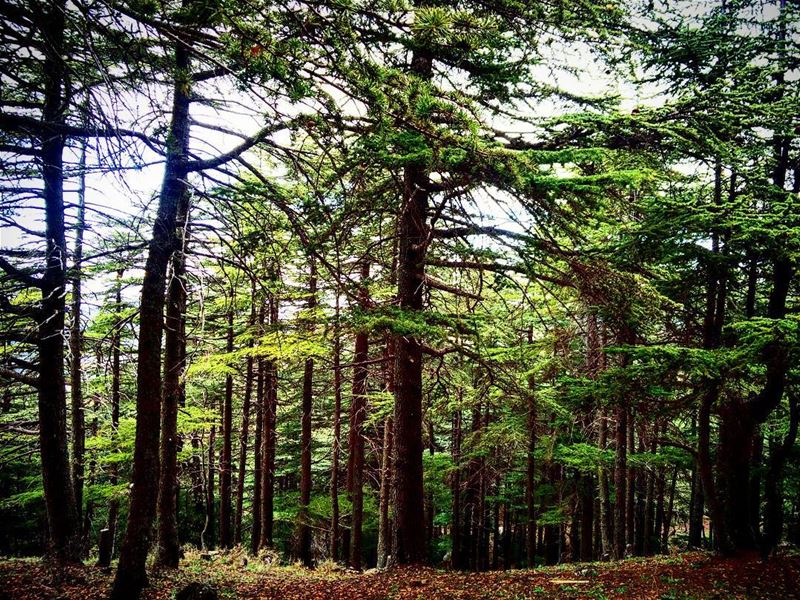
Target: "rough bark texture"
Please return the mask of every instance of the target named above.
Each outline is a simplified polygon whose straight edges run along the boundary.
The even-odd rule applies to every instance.
[[[131,500],[126,531],[112,593],[113,599],[136,598],[147,581],[145,564],[151,541],[151,534],[157,501],[160,468],[159,451],[161,396],[161,349],[166,275],[168,263],[174,247],[176,220],[179,200],[186,192],[186,168],[190,125],[189,108],[191,90],[189,73],[190,63],[188,50],[179,41],[175,51],[175,78],[170,136],[174,142],[169,146],[156,220],[146,262],[141,294],[139,342],[137,356],[137,418]]]
[[[39,438],[45,502],[52,553],[57,560],[78,561],[81,555],[80,524],[67,446],[66,409],[63,332],[65,321],[66,258],[67,254],[64,219],[63,164],[64,137],[54,134],[43,136],[41,144],[41,158],[47,241],[46,258],[46,269],[41,282],[42,298],[38,329],[39,373],[38,382]],[[66,74],[63,60],[66,1],[54,0],[47,11],[42,14],[39,26],[44,46],[44,99],[42,117],[45,122],[58,123],[62,121],[63,84]]]
[[[304,565],[309,567],[313,565],[311,529],[309,510],[312,484],[311,475],[313,379],[314,360],[310,357],[305,360],[303,383],[301,414],[301,472],[300,495],[300,511],[298,517],[298,524],[297,541],[298,545],[297,556]],[[315,264],[312,258],[310,265],[310,272],[307,309],[312,313],[316,306],[316,273]],[[313,320],[309,325],[309,330],[313,329]]]
[[[72,430],[72,460],[76,507],[79,521],[82,517],[84,480],[85,428],[85,413],[83,403],[82,378],[82,362],[83,340],[81,317],[82,303],[82,284],[83,240],[85,225],[85,202],[86,182],[85,178],[86,158],[86,141],[82,140],[79,163],[78,210],[73,257],[71,320],[69,342],[70,352],[70,375]]]
[[[242,405],[242,417],[239,441],[239,458],[236,497],[234,539],[234,544],[238,545],[242,544],[242,529],[244,500],[248,442],[252,392],[254,376],[254,361],[252,356],[248,356],[246,362],[245,387]],[[256,283],[254,278],[251,282],[251,291],[250,295],[251,309],[248,325],[251,330],[256,326]],[[253,348],[253,340],[252,335],[248,343],[248,347]]]
[[[350,491],[352,506],[352,521],[349,563],[352,568],[361,569],[362,549],[363,500],[364,470],[364,457],[365,443],[363,427],[366,416],[366,403],[369,351],[369,340],[367,331],[357,331],[355,338],[352,395],[350,415],[349,453]],[[367,288],[363,284],[359,294],[359,304],[362,311],[367,310],[369,301]],[[362,283],[369,278],[369,262],[363,262],[361,274]]]
[[[615,493],[614,516],[614,558],[619,559],[625,557],[626,535],[627,461],[627,409],[619,406],[616,410],[616,427],[615,440],[616,444],[614,477]]]
[[[220,547],[225,548],[230,548],[232,544],[232,517],[231,513],[232,505],[232,414],[233,392],[233,377],[231,373],[226,376],[225,392],[222,409],[222,432],[223,444],[220,465]],[[230,304],[227,314],[226,349],[229,354],[233,352],[234,337],[233,316],[233,308],[235,304],[235,293],[232,287],[230,294]]]
[[[424,563],[427,559],[424,528],[420,526],[424,518],[423,496],[422,445],[422,349],[419,340],[411,335],[396,337],[396,383],[394,425],[395,442],[393,487],[394,523],[392,561],[397,564]],[[423,308],[424,267],[428,229],[427,216],[429,198],[427,173],[422,165],[409,165],[404,168],[403,204],[400,211],[398,225],[398,287],[397,300],[402,311],[419,311]],[[418,50],[413,53],[411,70],[418,78],[429,79],[432,72],[432,58]]]
[[[274,360],[266,360],[265,365],[264,399],[262,433],[261,505],[261,521],[259,541],[259,548],[267,548],[272,546],[273,542],[274,475],[275,469],[277,392],[277,367]],[[277,327],[279,303],[276,297],[272,295],[269,299],[270,326]]]
[[[339,507],[339,466],[341,450],[341,403],[342,399],[341,346],[340,307],[338,290],[336,290],[336,299],[334,331],[333,365],[334,395],[333,436],[330,489],[331,507],[330,558],[334,561],[338,560],[339,554],[339,545],[341,533]],[[380,549],[379,551],[379,563],[380,561]]]
[[[178,408],[183,402],[184,387],[181,380],[185,366],[185,317],[187,297],[185,252],[189,233],[188,227],[189,197],[188,191],[180,198],[177,221],[179,225],[176,243],[178,248],[173,255],[171,277],[168,285],[165,327],[164,365],[162,394],[160,456],[161,468],[157,511],[158,515],[158,542],[157,565],[177,569],[180,557],[180,545],[178,537],[177,517],[178,469],[177,457],[179,442],[177,427]]]

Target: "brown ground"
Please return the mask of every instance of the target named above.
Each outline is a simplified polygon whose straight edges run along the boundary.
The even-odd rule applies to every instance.
[[[218,555],[209,563],[191,554],[178,572],[154,574],[143,599],[173,599],[175,592],[189,582],[200,581],[214,584],[221,598],[302,600],[341,599],[473,599],[572,598],[691,599],[743,598],[800,599],[800,555],[788,553],[764,563],[755,557],[726,559],[699,552],[611,563],[582,564],[540,569],[468,574],[415,568],[357,574],[327,566],[312,573],[296,567],[268,567],[252,559],[245,562],[243,554]],[[75,567],[62,574],[39,560],[0,561],[0,599],[68,599],[89,600],[106,598],[112,575],[92,567]]]

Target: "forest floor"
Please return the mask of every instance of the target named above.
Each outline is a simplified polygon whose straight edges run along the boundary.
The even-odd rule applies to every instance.
[[[800,599],[800,553],[786,553],[767,562],[755,558],[723,558],[700,552],[696,552],[618,562],[573,564],[529,570],[516,570],[481,573],[465,573],[416,568],[356,573],[327,564],[314,572],[293,566],[285,567],[269,566],[238,553],[214,555],[211,563],[194,554],[187,555],[179,571],[154,573],[143,598],[149,600],[174,599],[178,591],[193,581],[214,586],[221,599],[318,600],[322,599],[407,600],[581,598],[604,599],[618,598],[671,600],[741,598]],[[113,575],[90,566],[70,568],[65,574],[37,559],[0,560],[0,599],[74,599],[87,600],[106,598]]]

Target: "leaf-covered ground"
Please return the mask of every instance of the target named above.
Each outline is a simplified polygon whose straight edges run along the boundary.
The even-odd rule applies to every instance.
[[[242,554],[218,555],[209,563],[191,555],[183,564],[180,571],[154,574],[144,599],[173,599],[176,591],[190,582],[207,582],[218,590],[220,598],[295,600],[306,599],[453,599],[592,598],[679,599],[766,598],[783,599],[800,598],[800,554],[787,554],[766,562],[753,558],[727,559],[697,552],[665,557],[626,560],[618,563],[596,563],[537,569],[474,574],[449,572],[430,569],[399,569],[359,574],[328,567],[312,572],[294,567],[269,567],[253,560],[246,561]],[[106,597],[112,575],[91,567],[73,567],[64,574],[37,560],[10,560],[0,562],[0,599],[72,599],[89,600]]]

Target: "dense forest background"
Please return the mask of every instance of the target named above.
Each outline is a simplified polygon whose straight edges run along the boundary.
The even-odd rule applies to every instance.
[[[177,568],[184,545],[208,550],[241,546],[269,561],[342,562],[356,568],[421,562],[476,571],[648,555],[693,547],[770,555],[781,542],[800,544],[800,464],[797,459],[800,321],[797,269],[800,250],[800,4],[795,0],[631,1],[223,0],[1,0],[0,37],[0,553],[118,563],[113,597],[135,597],[145,583],[148,553],[158,566]]]

